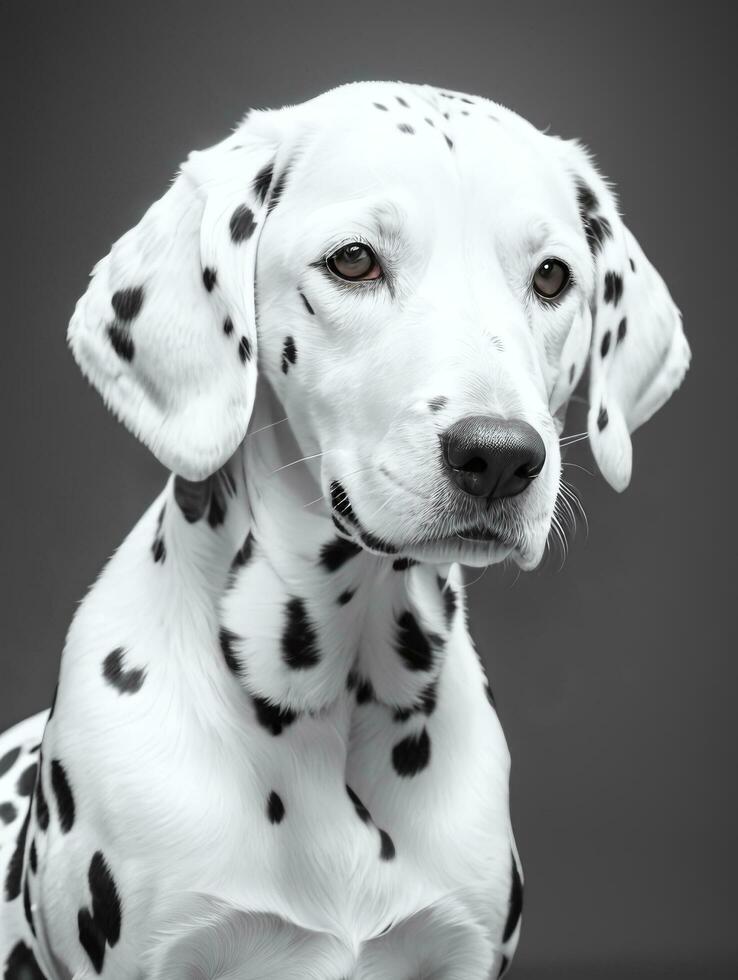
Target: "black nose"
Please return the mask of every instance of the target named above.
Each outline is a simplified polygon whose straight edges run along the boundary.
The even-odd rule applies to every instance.
[[[454,423],[441,436],[443,455],[453,481],[459,488],[470,495],[497,498],[509,497],[521,493],[542,470],[546,457],[545,446],[541,437],[535,429],[524,421],[506,420],[490,416],[467,416]]]

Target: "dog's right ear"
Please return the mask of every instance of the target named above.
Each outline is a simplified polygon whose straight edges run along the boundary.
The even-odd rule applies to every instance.
[[[68,341],[78,365],[114,412],[166,467],[190,480],[204,480],[231,456],[244,437],[252,410],[256,381],[256,343],[254,279],[257,242],[266,215],[281,190],[280,136],[285,127],[282,112],[252,113],[230,137],[207,150],[191,154],[166,194],[148,210],[139,223],[115,243],[110,253],[95,266],[88,289],[77,305],[68,330]]]

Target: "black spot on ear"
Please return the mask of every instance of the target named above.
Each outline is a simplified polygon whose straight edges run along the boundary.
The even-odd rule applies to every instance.
[[[234,243],[239,244],[249,239],[253,233],[255,228],[255,222],[253,213],[247,205],[242,204],[235,209],[231,217],[229,226],[231,238]]]
[[[38,861],[37,854],[37,850],[35,838],[31,841],[31,846],[29,852],[29,861],[31,869],[34,874],[37,872]]]
[[[512,936],[522,913],[523,899],[523,887],[517,864],[513,855],[511,854],[512,873],[510,891],[508,905],[508,914],[503,933],[503,942],[507,942]]]
[[[508,968],[510,962],[507,956],[503,955],[499,972],[497,975],[497,980],[501,980]]]
[[[569,384],[571,385],[573,382],[575,374],[575,364],[570,365],[569,374]]]
[[[272,161],[263,167],[258,173],[254,179],[252,186],[255,194],[260,204],[264,203],[273,178],[273,174],[274,162]]]
[[[293,336],[287,336],[284,341],[283,346],[281,364],[282,373],[287,373],[291,364],[294,365],[297,358],[297,351]]]
[[[19,777],[16,785],[16,789],[19,795],[25,797],[30,796],[33,791],[35,783],[37,771],[36,763],[33,763],[24,770]]]
[[[396,774],[402,777],[411,777],[424,770],[429,765],[431,750],[431,744],[427,730],[424,726],[419,733],[409,735],[395,745],[392,752],[392,761]]]
[[[466,104],[473,105],[473,100],[470,99],[466,97],[461,97],[461,101]]]
[[[412,135],[415,131],[413,127],[408,124],[404,123],[400,123],[397,128],[401,132]]]
[[[371,816],[369,812],[357,795],[347,783],[346,786],[346,790],[349,797],[354,806],[357,816],[365,823],[371,822]]]
[[[404,571],[418,564],[418,563],[415,559],[402,557],[394,560],[393,563],[393,570],[398,571]]]
[[[155,538],[152,544],[152,555],[156,563],[163,563],[166,558],[166,547],[162,529],[166,506],[165,504],[161,510],[157,519]]]
[[[611,342],[611,333],[608,329],[605,333],[602,338],[600,352],[602,358],[606,357],[609,351]]]
[[[87,954],[96,972],[100,974],[103,968],[105,952],[105,938],[92,916],[88,908],[84,907],[78,910],[78,936],[80,944]]]
[[[338,596],[337,601],[339,605],[345,605],[350,602],[353,597],[355,593],[353,589],[347,589]]]
[[[10,770],[17,760],[21,751],[20,747],[16,747],[5,753],[0,759],[0,777]]]
[[[105,657],[102,666],[102,671],[104,679],[121,694],[133,694],[138,692],[143,685],[146,675],[145,668],[137,668],[125,669],[124,664],[125,650],[120,647],[115,649]]]
[[[233,570],[244,567],[250,560],[253,554],[254,540],[252,532],[249,531],[240,549],[236,552],[231,567]]]
[[[107,335],[116,354],[123,360],[130,362],[134,359],[135,347],[127,329],[115,322],[107,325]]]
[[[43,778],[42,757],[40,753],[36,785],[35,790],[36,812],[36,820],[39,827],[44,832],[48,829],[49,823],[49,811],[48,806],[43,788]]]
[[[399,96],[395,96],[397,102],[402,106],[409,109],[409,105],[407,101],[403,98]]]
[[[438,396],[428,401],[428,406],[431,412],[435,413],[441,410],[446,406],[448,399],[444,396]]]
[[[444,134],[445,140],[449,149],[453,150],[454,145],[452,140],[450,139],[448,135]]]
[[[291,669],[305,669],[316,665],[320,659],[317,634],[307,614],[304,601],[297,597],[291,597],[285,606],[286,620],[282,635],[281,646],[283,660]]]
[[[631,270],[634,272],[636,271],[636,267],[633,259],[629,257],[629,262]]]
[[[65,768],[59,760],[51,759],[51,780],[52,788],[56,797],[61,829],[63,833],[68,833],[73,826],[75,818],[75,801]]]
[[[116,291],[111,298],[111,304],[117,318],[123,321],[129,321],[135,318],[141,310],[144,297],[144,292],[142,287],[136,287]]]
[[[241,336],[239,343],[238,351],[241,362],[244,364],[251,359],[252,353],[250,341],[246,336]]]
[[[271,791],[268,798],[267,805],[267,814],[271,823],[276,824],[281,822],[285,814],[285,808],[282,799],[275,791]]]
[[[380,858],[385,861],[392,860],[395,856],[396,852],[394,844],[389,834],[385,830],[379,829],[380,843]]]
[[[299,293],[302,301],[307,311],[310,315],[314,315],[314,310],[303,293]]]
[[[26,874],[23,886],[23,898],[24,916],[34,937],[36,936],[36,930],[31,907],[30,886],[28,873]]]
[[[226,336],[229,336],[233,333],[234,327],[232,319],[230,317],[226,317],[223,322],[223,330]]]
[[[297,716],[296,712],[289,708],[276,705],[259,696],[252,696],[252,702],[254,706],[258,723],[263,727],[267,729],[275,736],[281,734],[284,728],[293,723]]]
[[[585,233],[591,253],[595,255],[600,251],[606,239],[612,237],[612,232],[610,223],[607,217],[591,215],[584,224]]]
[[[7,867],[5,886],[5,900],[12,901],[20,895],[23,869],[23,862],[26,840],[30,818],[30,804],[16,840],[16,845]]]
[[[431,669],[433,665],[433,654],[430,641],[419,625],[417,619],[411,611],[407,610],[398,617],[395,647],[406,667],[414,671],[426,671]]]
[[[239,637],[229,630],[223,627],[219,631],[219,642],[223,656],[227,666],[232,673],[238,676],[241,672],[241,664],[234,650],[234,644],[239,641]]]
[[[356,516],[353,511],[348,495],[342,485],[337,481],[333,481],[330,485],[329,489],[332,508],[343,518],[351,523],[356,524],[358,523]]]
[[[388,111],[387,107],[383,104],[374,101],[373,105],[378,109],[382,111]]]
[[[599,208],[599,204],[598,200],[592,189],[583,181],[578,179],[576,182],[576,188],[578,204],[581,215],[585,217]]]
[[[457,594],[453,587],[444,582],[439,576],[439,581],[444,604],[444,611],[447,628],[450,628],[457,608]]]
[[[17,818],[18,812],[13,803],[9,802],[0,803],[0,820],[4,825],[8,825],[14,821]]]
[[[604,293],[603,298],[605,303],[613,303],[613,305],[617,305],[622,295],[623,289],[623,281],[622,276],[615,272],[609,271],[605,274],[604,281]]]
[[[625,338],[627,331],[627,321],[625,317],[620,321],[618,326],[617,333],[617,343],[619,344]]]
[[[356,700],[358,704],[363,704],[375,701],[375,695],[373,687],[369,679],[361,678],[357,678],[356,695]]]
[[[289,167],[285,167],[285,168],[275,183],[269,203],[268,210],[270,212],[276,207],[282,197],[289,173]]]
[[[209,267],[206,267],[203,271],[203,283],[207,292],[211,292],[215,285],[217,276],[216,270]]]
[[[606,408],[603,404],[599,411],[597,419],[597,426],[599,431],[602,432],[608,424],[609,420],[608,413]]]
[[[323,545],[320,554],[320,562],[322,566],[330,572],[334,572],[344,565],[347,561],[359,553],[361,550],[360,546],[351,541],[344,538],[336,538],[336,539]]]
[[[6,961],[3,975],[5,980],[45,980],[32,951],[23,941],[18,941],[11,950]]]
[[[88,873],[88,880],[92,902],[92,914],[94,919],[111,947],[115,946],[119,939],[121,930],[121,904],[116,885],[110,869],[101,851],[96,851],[92,858]]]

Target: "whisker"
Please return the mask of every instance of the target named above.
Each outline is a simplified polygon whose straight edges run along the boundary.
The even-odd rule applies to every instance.
[[[263,426],[252,431],[247,434],[246,438],[249,438],[258,433],[262,432],[285,422],[289,421],[289,417],[285,417],[269,424]]]
[[[279,472],[285,469],[298,464],[321,457],[332,451],[332,450],[321,451],[321,452],[294,460],[271,471],[268,475],[270,477]]]

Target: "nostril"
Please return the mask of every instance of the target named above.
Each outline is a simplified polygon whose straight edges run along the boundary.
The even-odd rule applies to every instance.
[[[479,456],[476,456],[455,468],[472,473],[484,473],[488,466],[487,462]]]

